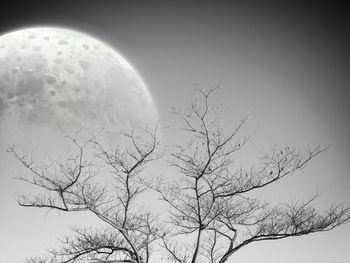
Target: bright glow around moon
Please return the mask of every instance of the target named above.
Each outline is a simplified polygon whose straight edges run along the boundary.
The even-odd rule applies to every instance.
[[[128,125],[148,124],[156,121],[157,117],[156,109],[148,90],[139,75],[123,57],[106,44],[88,35],[67,29],[48,27],[38,27],[25,29],[11,32],[0,37],[0,131],[8,130],[14,125],[21,125],[26,128],[42,126],[43,127],[49,126],[62,131],[77,129],[81,127],[106,127],[113,130],[118,130]]]

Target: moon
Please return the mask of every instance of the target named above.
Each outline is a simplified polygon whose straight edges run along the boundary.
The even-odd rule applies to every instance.
[[[15,146],[18,151],[28,153],[39,163],[49,160],[65,160],[76,153],[76,149],[65,136],[74,134],[79,130],[88,131],[84,135],[90,136],[92,132],[102,130],[108,132],[107,143],[114,148],[113,143],[124,143],[117,133],[134,127],[152,125],[157,121],[158,117],[155,104],[143,80],[134,68],[112,47],[87,34],[69,29],[52,27],[37,27],[18,30],[0,36],[0,207],[6,211],[0,217],[0,231],[7,240],[17,236],[28,236],[33,242],[26,248],[28,255],[35,251],[39,254],[40,242],[23,228],[18,227],[23,218],[23,211],[14,202],[16,193],[38,191],[30,186],[21,184],[12,179],[27,171],[6,151],[9,146]],[[33,220],[34,228],[42,226],[42,218],[38,214],[38,218]],[[45,242],[51,239],[47,236],[40,239]],[[32,213],[27,210],[26,215]]]
[[[83,127],[106,127],[111,130],[118,130],[128,125],[143,125],[157,121],[158,116],[155,105],[149,92],[141,77],[131,65],[115,50],[103,42],[84,33],[63,28],[49,27],[38,27],[18,30],[0,36],[0,131],[2,135],[12,129],[18,129],[19,125],[23,129],[37,129],[41,127],[50,127],[56,130],[69,131]]]

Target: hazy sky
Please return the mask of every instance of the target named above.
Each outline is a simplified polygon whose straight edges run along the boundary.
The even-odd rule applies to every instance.
[[[221,81],[223,87],[215,96],[215,101],[224,104],[223,120],[233,125],[243,113],[250,112],[253,117],[250,121],[246,132],[252,134],[253,140],[246,150],[248,156],[256,156],[272,147],[280,145],[294,145],[302,147],[319,143],[331,146],[330,150],[311,164],[302,174],[288,179],[271,189],[271,197],[277,200],[307,198],[319,190],[321,205],[328,205],[334,202],[341,202],[350,206],[350,105],[348,101],[350,97],[350,37],[350,10],[341,5],[313,3],[307,4],[256,3],[251,1],[86,1],[26,1],[22,3],[15,1],[0,1],[0,34],[19,28],[34,26],[61,26],[83,31],[112,45],[133,65],[143,78],[153,97],[160,115],[167,117],[171,106],[185,106],[194,94],[193,90],[197,82],[204,87]],[[61,230],[66,232],[71,218],[62,214],[58,225],[55,213],[47,215],[43,211],[18,208],[14,200],[16,183],[8,183],[9,174],[0,174],[0,199],[0,262],[15,262],[32,252],[37,254],[50,244],[54,244]],[[347,263],[350,244],[350,224],[328,233],[323,233],[281,241],[261,242],[245,248],[232,258],[231,262],[336,262]],[[180,132],[166,130],[162,135],[165,143],[170,143]],[[82,215],[71,222],[78,223]],[[58,232],[53,229],[60,224]]]

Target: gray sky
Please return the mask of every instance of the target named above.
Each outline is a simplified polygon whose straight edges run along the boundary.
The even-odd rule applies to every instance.
[[[186,106],[194,94],[193,90],[196,82],[205,87],[210,83],[214,85],[221,80],[223,88],[215,94],[214,101],[225,105],[221,116],[225,123],[234,124],[244,112],[250,112],[253,116],[245,132],[251,134],[253,139],[244,152],[249,160],[269,149],[281,145],[295,145],[299,147],[320,143],[331,146],[329,151],[309,165],[302,174],[298,174],[269,189],[271,193],[266,195],[274,200],[286,200],[309,197],[317,191],[321,194],[319,206],[324,207],[336,201],[350,205],[350,167],[349,163],[350,145],[349,77],[350,73],[349,30],[346,26],[349,10],[339,6],[272,4],[235,1],[234,3],[224,2],[195,1],[191,2],[165,1],[156,2],[86,1],[83,5],[80,1],[44,4],[39,2],[27,3],[14,7],[10,1],[1,1],[1,11],[7,10],[1,23],[0,30],[6,32],[17,28],[42,25],[62,26],[86,32],[115,47],[139,72],[152,94],[160,115],[167,117],[171,124],[173,119],[167,116],[171,106]],[[0,219],[0,261],[14,262],[30,254],[39,254],[50,244],[55,244],[55,239],[68,231],[67,225],[79,224],[83,216],[69,216],[62,214],[58,220],[55,213],[47,214],[43,211],[18,208],[13,200],[18,184],[8,179],[10,176],[4,167],[0,167],[1,208]],[[346,263],[350,241],[350,226],[346,225],[328,233],[323,233],[281,241],[263,242],[242,249],[232,260],[242,262],[333,262]],[[167,129],[162,134],[165,143],[172,143],[172,138],[181,137],[180,131]]]

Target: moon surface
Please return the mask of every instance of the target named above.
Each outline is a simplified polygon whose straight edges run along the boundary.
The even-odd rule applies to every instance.
[[[49,126],[55,129],[66,131],[83,127],[105,127],[118,130],[127,125],[142,125],[154,122],[158,119],[154,102],[141,77],[123,57],[106,44],[86,34],[68,29],[49,27],[39,27],[19,30],[0,36],[0,132],[3,132],[15,123],[27,128],[33,127],[35,128]]]

